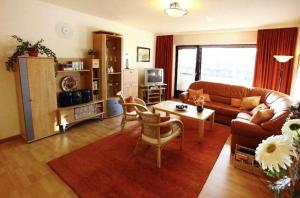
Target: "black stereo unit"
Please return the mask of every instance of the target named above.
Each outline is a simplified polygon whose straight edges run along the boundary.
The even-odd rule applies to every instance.
[[[86,103],[91,101],[91,91],[87,89],[82,90],[73,91],[65,92],[61,92],[59,93],[58,100],[59,106],[64,107]]]

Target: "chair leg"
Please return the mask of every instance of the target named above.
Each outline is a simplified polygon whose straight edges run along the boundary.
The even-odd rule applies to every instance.
[[[157,167],[160,168],[161,168],[161,148],[159,147],[157,147]]]
[[[126,122],[126,118],[124,117],[123,116],[121,123],[121,131],[122,133],[125,126]]]

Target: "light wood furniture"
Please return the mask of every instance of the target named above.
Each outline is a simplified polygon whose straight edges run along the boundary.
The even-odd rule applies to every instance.
[[[102,71],[100,68],[100,60],[98,59],[93,59],[87,58],[89,59],[85,59],[86,68],[90,71],[91,71],[90,76],[90,83],[92,83],[90,86],[92,93],[92,97],[93,101],[100,100],[103,98],[102,93],[102,81],[101,83],[102,77]]]
[[[122,76],[123,74],[123,93],[125,96],[129,96],[138,97],[138,70],[136,69],[123,69]]]
[[[15,76],[16,83],[20,125],[21,134],[26,141],[29,142],[49,136],[58,133],[56,118],[57,103],[56,99],[55,74],[54,62],[52,58],[32,57],[19,57],[16,69]]]
[[[0,194],[3,197],[46,197],[69,198],[76,198],[78,197],[67,184],[62,181],[48,166],[47,162],[77,149],[81,148],[90,143],[106,137],[118,131],[122,117],[118,116],[110,119],[106,119],[101,122],[90,122],[75,126],[69,129],[69,133],[66,133],[49,137],[38,142],[38,145],[25,144],[21,139],[16,139],[6,143],[0,144],[0,159],[4,159],[0,163],[0,184],[1,182]],[[225,198],[273,198],[274,196],[265,183],[264,183],[257,177],[253,175],[235,168],[231,162],[230,147],[230,137],[229,137],[222,150],[199,196],[201,198],[208,198],[212,197]],[[128,122],[128,126],[136,125],[138,121]]]
[[[160,103],[160,102],[165,100],[165,98],[166,84],[158,84],[156,85],[140,85],[139,88],[139,98],[143,99],[146,103],[148,105],[150,105]]]
[[[201,142],[204,135],[204,124],[205,120],[210,119],[211,124],[210,125],[210,129],[212,129],[214,124],[214,119],[215,111],[210,109],[204,108],[203,112],[199,113],[200,112],[197,112],[196,106],[187,104],[188,107],[186,111],[180,111],[176,109],[176,105],[179,105],[183,103],[172,101],[164,101],[162,102],[157,104],[153,106],[152,107],[154,113],[157,109],[159,111],[166,112],[166,114],[172,114],[194,120],[197,120],[199,124],[198,129],[198,138],[199,142]]]
[[[159,113],[143,112],[142,112],[137,109],[142,127],[141,134],[138,141],[134,151],[136,154],[136,150],[138,146],[141,141],[151,145],[155,147],[157,151],[157,167],[161,169],[161,152],[165,145],[172,140],[177,137],[180,137],[180,150],[182,150],[183,149],[184,131],[183,123],[179,120],[174,118],[167,121],[163,122],[160,121],[160,117],[161,117]],[[170,127],[170,131],[162,134],[161,131],[161,127],[166,127],[168,126]]]
[[[103,120],[103,103],[101,92],[102,94],[101,77],[101,70],[99,64],[99,59],[92,59],[70,58],[61,58],[57,60],[61,63],[71,62],[74,61],[84,61],[84,66],[83,70],[59,71],[56,72],[56,95],[58,96],[59,92],[62,92],[61,83],[62,79],[66,76],[70,76],[74,77],[78,84],[77,90],[86,89],[91,91],[92,102],[66,107],[59,107],[57,112],[58,122],[59,127],[61,131],[65,131],[68,128],[82,121],[90,119],[96,119]]]
[[[138,98],[134,97],[133,96],[134,102],[135,103],[130,103],[126,102],[126,98],[123,94],[119,93],[118,95],[120,99],[119,100],[119,101],[122,106],[123,111],[123,115],[121,123],[121,130],[122,132],[124,128],[126,123],[129,121],[134,121],[138,119],[138,115],[136,111],[129,112],[127,109],[129,107],[135,108],[135,107],[140,109],[140,111],[148,111],[148,110],[144,101]]]
[[[101,78],[101,86],[102,86],[101,90],[102,98],[105,101],[104,106],[105,117],[111,117],[122,114],[122,108],[118,101],[118,97],[116,95],[122,88],[122,71],[121,67],[122,53],[122,35],[110,32],[101,31],[97,31],[93,33],[93,47],[97,52],[97,56],[100,60]]]

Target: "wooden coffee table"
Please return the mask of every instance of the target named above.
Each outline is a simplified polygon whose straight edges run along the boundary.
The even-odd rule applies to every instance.
[[[198,138],[199,142],[201,142],[203,138],[204,134],[204,124],[205,120],[210,119],[210,130],[212,130],[214,123],[214,121],[215,111],[210,109],[204,108],[203,112],[199,113],[194,105],[190,105],[186,104],[188,107],[186,111],[180,111],[176,109],[176,105],[179,105],[183,103],[172,101],[164,101],[162,102],[157,104],[153,106],[152,106],[154,114],[156,110],[164,112],[168,115],[171,114],[190,119],[196,120],[199,122],[198,133]]]

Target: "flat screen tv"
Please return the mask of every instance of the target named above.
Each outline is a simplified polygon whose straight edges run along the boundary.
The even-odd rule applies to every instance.
[[[159,84],[163,83],[164,73],[163,69],[145,69],[145,83],[146,85],[153,84]]]

